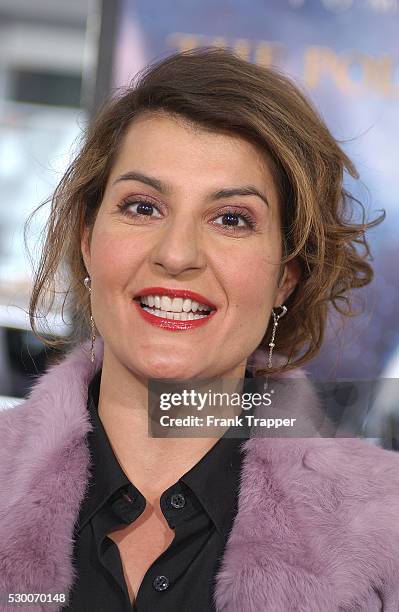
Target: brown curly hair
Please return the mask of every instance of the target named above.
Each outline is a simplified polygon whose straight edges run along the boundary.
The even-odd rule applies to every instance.
[[[374,273],[369,263],[370,251],[364,232],[381,221],[386,214],[366,223],[364,206],[343,187],[345,173],[357,179],[357,171],[308,99],[291,80],[276,70],[258,66],[242,60],[229,51],[216,48],[202,48],[174,54],[144,69],[128,87],[118,90],[103,107],[86,131],[80,152],[68,168],[52,197],[44,247],[35,275],[29,308],[32,331],[48,345],[73,345],[89,337],[89,295],[82,282],[86,272],[81,252],[81,238],[84,225],[92,229],[102,200],[108,176],[122,139],[132,121],[141,113],[164,111],[187,119],[208,130],[239,135],[262,149],[273,160],[274,174],[279,194],[282,219],[282,238],[285,254],[282,263],[296,257],[301,267],[301,280],[286,302],[289,314],[280,320],[276,351],[287,357],[287,364],[266,372],[287,370],[305,363],[317,353],[322,343],[329,305],[344,315],[354,315],[350,289],[366,286],[372,279]],[[67,280],[64,303],[69,294],[73,327],[69,336],[55,341],[45,336],[36,327],[39,309],[49,299],[44,319],[54,303],[56,278],[60,272]],[[259,347],[267,350],[271,331],[270,324]],[[353,223],[358,204],[361,211],[361,222]],[[40,206],[28,218],[25,230]],[[267,370],[258,370],[257,375],[264,375]]]

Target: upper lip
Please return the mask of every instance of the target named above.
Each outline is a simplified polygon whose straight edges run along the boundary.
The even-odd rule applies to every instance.
[[[141,296],[152,295],[165,295],[171,297],[179,297],[185,299],[189,299],[194,300],[200,303],[208,306],[213,309],[216,309],[216,307],[212,302],[202,295],[196,292],[190,290],[182,289],[174,289],[162,287],[148,287],[143,289],[142,289],[135,294],[134,299],[135,299]]]

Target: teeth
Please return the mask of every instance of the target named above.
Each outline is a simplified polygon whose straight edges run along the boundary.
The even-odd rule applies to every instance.
[[[183,312],[187,313],[188,312],[191,310],[191,299],[185,299],[183,302],[183,307],[182,305]]]
[[[209,313],[211,309],[209,306],[188,298],[184,299],[179,297],[170,298],[169,296],[149,295],[140,297],[140,302],[151,308],[154,308],[165,312],[176,313],[195,313],[198,311]]]
[[[161,309],[165,311],[171,311],[172,301],[170,297],[168,296],[162,296],[161,299]]]
[[[183,299],[178,297],[174,297],[173,300],[171,307],[172,312],[179,313],[182,311],[183,303]]]
[[[192,312],[187,313],[181,312],[182,313],[166,312],[162,310],[155,309],[145,306],[144,310],[156,316],[173,320],[178,320],[183,321],[200,319],[208,316],[204,314],[195,314]]]

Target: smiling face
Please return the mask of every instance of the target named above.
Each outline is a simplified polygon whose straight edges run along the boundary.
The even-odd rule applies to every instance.
[[[182,119],[164,113],[139,116],[129,127],[111,171],[89,242],[87,229],[82,237],[82,251],[86,267],[92,279],[91,303],[94,321],[104,341],[104,361],[121,365],[141,378],[188,378],[222,376],[243,376],[248,356],[257,348],[265,333],[272,308],[282,304],[294,288],[298,275],[295,263],[288,264],[280,281],[281,240],[278,196],[270,165],[255,146],[238,136],[209,132]],[[145,312],[134,298],[152,287],[195,292],[216,307],[210,316],[174,326],[166,316],[161,318]],[[160,307],[168,307],[169,303],[162,301]]]

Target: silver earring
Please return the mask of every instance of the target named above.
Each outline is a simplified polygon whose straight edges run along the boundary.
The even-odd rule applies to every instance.
[[[93,363],[95,359],[94,345],[96,340],[95,325],[93,317],[91,311],[91,303],[90,305],[90,313],[91,335],[91,362]],[[87,276],[84,280],[84,284],[85,286],[88,290],[91,295],[91,280],[89,276]]]
[[[287,307],[284,305],[278,307],[282,309],[278,315],[275,311],[273,307],[272,312],[273,318],[274,320],[272,334],[270,343],[269,344],[269,350],[268,369],[272,368],[272,358],[273,350],[275,346],[275,337],[279,319],[284,316],[287,312]]]

